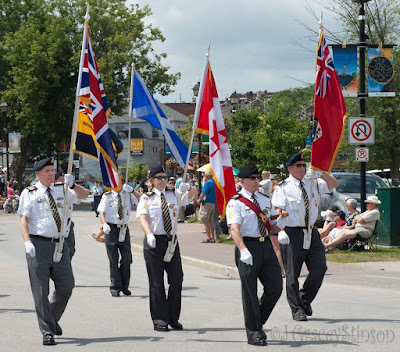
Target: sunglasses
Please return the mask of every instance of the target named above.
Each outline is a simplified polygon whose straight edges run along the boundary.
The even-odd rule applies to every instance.
[[[259,180],[262,178],[259,176],[250,176],[246,178],[250,179],[254,181],[255,180]]]
[[[306,168],[306,164],[304,163],[302,163],[300,164],[293,165],[298,168],[302,167]]]
[[[160,180],[168,180],[168,177],[166,176],[154,176],[155,179]]]

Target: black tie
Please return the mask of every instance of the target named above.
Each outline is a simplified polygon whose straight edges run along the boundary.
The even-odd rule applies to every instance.
[[[52,214],[57,226],[58,232],[60,232],[61,228],[61,221],[56,205],[53,197],[51,193],[51,189],[49,188],[48,187],[47,192],[48,196],[50,205],[51,206]]]
[[[267,234],[265,224],[264,224],[259,216],[257,216],[258,221],[258,225],[261,237],[266,237]],[[251,198],[254,204],[259,208],[260,208],[258,201],[256,199],[254,193]]]
[[[121,198],[119,192],[117,197],[118,199],[118,211],[119,219],[121,220],[123,217],[123,211]]]
[[[309,221],[309,199],[306,191],[304,187],[303,182],[300,181],[300,187],[304,201],[306,213],[305,214],[305,224],[308,229]]]
[[[163,193],[161,193],[161,199],[162,215],[163,219],[164,229],[166,232],[169,236],[172,230],[172,225],[170,216],[169,211],[168,205],[166,201],[165,197]]]

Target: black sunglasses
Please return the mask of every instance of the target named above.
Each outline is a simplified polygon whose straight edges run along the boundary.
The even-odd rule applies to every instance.
[[[306,164],[304,163],[302,163],[300,164],[293,165],[298,168],[302,167],[306,168]]]
[[[247,177],[249,179],[254,180],[258,179],[259,180],[262,178],[259,176],[251,176]]]
[[[169,178],[166,176],[154,176],[155,179],[160,180],[166,180]]]

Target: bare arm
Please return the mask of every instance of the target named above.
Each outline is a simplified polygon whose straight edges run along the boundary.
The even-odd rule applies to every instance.
[[[24,242],[30,241],[29,232],[29,228],[28,224],[29,218],[25,216],[21,215],[20,218],[20,228],[21,232]]]
[[[339,184],[338,180],[332,175],[326,172],[323,172],[321,176],[321,180],[322,179],[326,182],[329,189],[331,189],[336,188]]]
[[[243,238],[240,232],[240,225],[235,223],[234,223],[230,225],[230,226],[232,238],[234,241],[239,250],[246,248],[245,244],[244,243]]]
[[[84,199],[88,197],[91,192],[87,189],[80,185],[75,184],[74,190],[79,199]]]
[[[141,214],[139,217],[139,219],[140,225],[145,234],[147,234],[151,233],[150,226],[147,214]]]
[[[282,277],[285,277],[285,273],[284,266],[281,254],[280,247],[277,236],[273,235],[270,235],[271,242],[276,255],[281,269],[281,273]]]
[[[107,223],[106,222],[105,212],[101,211],[100,214],[100,218],[101,224]]]

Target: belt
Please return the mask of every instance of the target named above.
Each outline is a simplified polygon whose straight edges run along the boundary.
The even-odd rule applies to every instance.
[[[167,239],[169,241],[173,240],[172,239],[172,235],[162,234],[163,235],[154,234],[155,237],[158,238],[162,239],[163,238]]]
[[[43,236],[30,234],[30,238],[32,238],[45,241],[57,243],[59,242],[59,238],[49,237],[45,237]]]
[[[268,236],[264,237],[263,236],[259,237],[248,237],[244,236],[243,239],[245,240],[256,241],[261,242],[265,242],[265,239],[269,237]]]
[[[305,226],[299,226],[295,227],[289,226],[284,227],[287,228],[292,229],[290,228],[297,229],[307,229],[307,227]],[[314,227],[314,225],[310,225],[310,229],[313,229]]]
[[[117,224],[109,223],[107,224],[111,227],[121,228],[123,225],[121,224]]]

